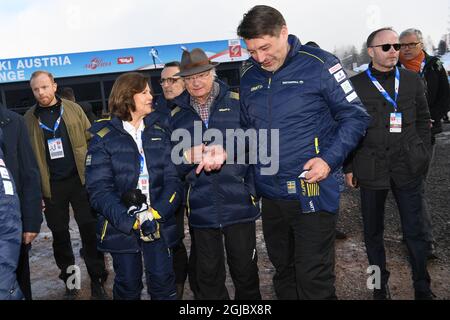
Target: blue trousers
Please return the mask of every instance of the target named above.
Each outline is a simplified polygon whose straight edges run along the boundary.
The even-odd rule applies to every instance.
[[[144,262],[147,287],[148,292],[152,300],[176,300],[176,294],[175,276],[173,268],[173,259],[171,251],[168,249],[164,241],[162,239],[152,242],[142,242],[142,250],[138,253],[112,253],[113,263],[114,270],[116,274],[113,289],[113,298],[116,300],[140,300],[143,287],[142,278],[143,273],[142,258]]]

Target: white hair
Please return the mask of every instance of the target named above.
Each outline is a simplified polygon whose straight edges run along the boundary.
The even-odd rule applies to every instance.
[[[406,30],[401,33],[399,38],[401,39],[407,36],[411,35],[415,35],[420,43],[423,43],[423,36],[421,31],[417,29],[413,28],[411,28]]]

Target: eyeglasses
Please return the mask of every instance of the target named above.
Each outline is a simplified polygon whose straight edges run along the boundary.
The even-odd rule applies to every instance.
[[[188,82],[192,82],[197,79],[200,80],[204,80],[209,76],[210,72],[211,71],[207,71],[207,72],[202,73],[191,76],[187,76],[183,78],[184,80]]]
[[[164,85],[164,83],[168,83],[166,84],[171,85],[173,84],[182,78],[176,78],[170,77],[168,78],[161,78],[159,83],[161,84],[159,85]]]
[[[373,46],[370,47],[372,48],[381,47],[384,52],[388,52],[391,48],[392,47],[393,47],[395,51],[399,51],[401,47],[401,44],[397,43],[398,44],[385,44]]]
[[[410,49],[414,49],[418,44],[419,46],[420,42],[414,42],[416,43],[411,43],[401,44],[401,49],[406,49],[406,48]]]

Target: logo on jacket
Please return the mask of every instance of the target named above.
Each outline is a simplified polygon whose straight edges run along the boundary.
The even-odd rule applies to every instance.
[[[288,194],[296,194],[297,192],[297,188],[296,181],[289,181],[288,180],[287,185]]]
[[[293,80],[294,81],[284,81],[283,80],[282,85],[288,85],[297,84],[301,85],[304,84],[304,81],[300,80],[301,81],[297,81]]]
[[[259,85],[252,87],[250,91],[253,92],[257,91],[258,90],[263,89],[263,85]]]

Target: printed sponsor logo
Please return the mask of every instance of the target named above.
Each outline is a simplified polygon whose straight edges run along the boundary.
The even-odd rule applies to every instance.
[[[86,68],[90,70],[95,70],[99,68],[109,67],[113,64],[111,62],[103,61],[102,59],[98,58],[93,58],[89,64],[85,65]]]
[[[342,69],[342,65],[339,63],[337,64],[331,68],[329,70],[330,74],[333,74]]]
[[[335,74],[334,76],[337,82],[339,83],[343,81],[345,78],[346,80],[346,75],[344,71],[342,69],[341,71]]]
[[[349,80],[345,81],[345,82],[341,84],[341,88],[343,89],[345,94],[347,94],[353,90],[353,89],[352,85],[351,85]]]
[[[358,96],[356,92],[353,92],[353,93],[347,96],[346,98],[348,102],[351,102],[358,98]]]
[[[283,81],[282,83],[283,85],[298,84],[304,84],[304,81],[300,80],[301,81]]]
[[[128,56],[130,57],[120,57],[117,59],[117,63],[120,65],[129,64],[134,64],[134,57],[132,56]]]

